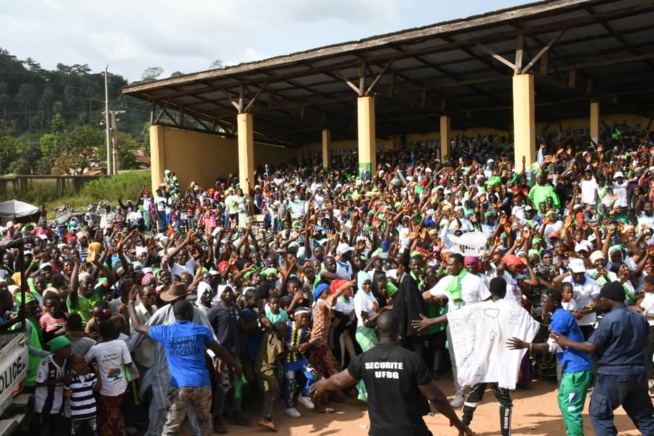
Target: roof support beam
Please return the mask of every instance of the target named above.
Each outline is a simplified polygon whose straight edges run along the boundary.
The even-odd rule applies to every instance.
[[[516,71],[516,65],[498,54],[493,50],[492,49],[481,44],[478,44],[477,47],[481,48],[481,49],[494,58],[500,62],[504,64],[510,68],[514,71]]]
[[[389,67],[393,64],[393,60],[389,61],[391,62],[386,63],[386,64],[380,73],[377,74],[373,81],[370,85],[366,90],[364,94],[365,96],[369,96],[371,92],[380,80]]]
[[[558,33],[548,42],[546,46],[542,48],[536,56],[520,71],[522,74],[526,74],[530,69],[539,59],[543,58],[543,61],[545,72],[547,71],[547,54],[549,50],[559,39],[565,32],[565,28]],[[542,72],[542,70],[540,75],[544,75]]]

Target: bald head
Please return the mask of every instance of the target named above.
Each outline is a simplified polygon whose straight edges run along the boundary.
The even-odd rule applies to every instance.
[[[176,320],[185,321],[192,321],[194,314],[194,309],[192,305],[189,301],[185,300],[178,300],[173,305],[173,312]]]
[[[399,334],[399,321],[396,315],[392,311],[388,311],[380,314],[377,320],[377,331],[380,336],[384,335],[385,336],[395,335]]]

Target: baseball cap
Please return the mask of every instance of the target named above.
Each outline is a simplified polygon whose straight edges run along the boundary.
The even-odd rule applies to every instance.
[[[571,259],[569,262],[569,266],[570,270],[574,273],[584,273],[586,270],[585,264],[584,264],[583,260],[579,259]]]

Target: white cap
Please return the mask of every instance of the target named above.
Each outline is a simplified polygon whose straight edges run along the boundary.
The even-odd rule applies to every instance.
[[[584,263],[582,259],[571,259],[569,262],[569,266],[570,270],[574,273],[582,273],[586,272],[586,268]]]
[[[448,189],[447,188],[444,192],[445,195],[450,194],[452,194],[452,190]]]
[[[353,250],[353,247],[350,246],[346,243],[341,242],[337,247],[337,253],[339,253],[344,254]]]
[[[616,178],[624,178],[624,176],[622,172],[620,171],[616,171],[618,172],[615,172],[613,177]]]

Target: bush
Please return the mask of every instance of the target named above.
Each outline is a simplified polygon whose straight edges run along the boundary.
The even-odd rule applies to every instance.
[[[55,199],[46,193],[35,191],[29,191],[21,195],[17,200],[28,202],[38,207],[45,204],[47,208],[49,218],[54,218],[54,208],[67,203],[73,210],[86,211],[89,204],[99,202],[104,199],[108,200],[112,206],[117,205],[117,194],[121,194],[124,202],[130,199],[134,201],[144,186],[150,188],[151,180],[150,170],[141,170],[137,171],[126,171],[112,177],[103,177],[86,183],[79,192],[68,194]],[[14,198],[5,198],[9,200]]]

